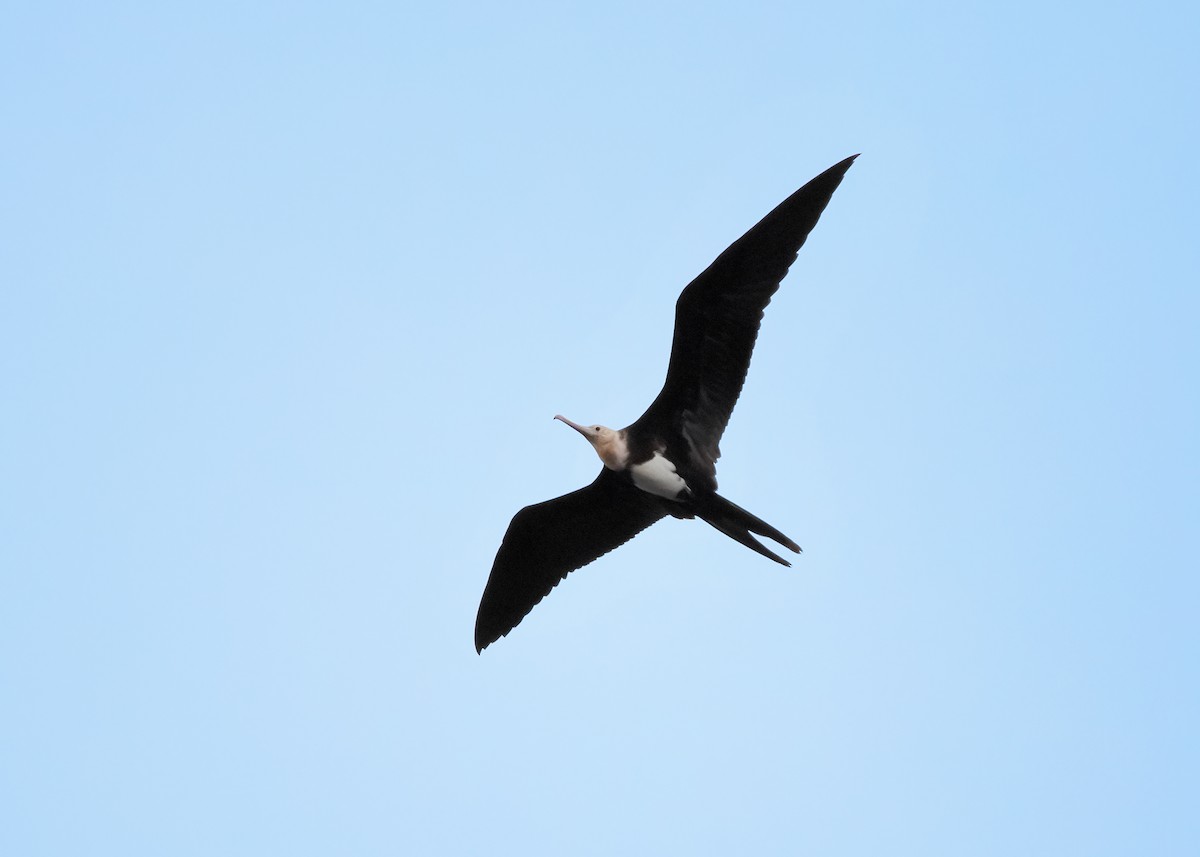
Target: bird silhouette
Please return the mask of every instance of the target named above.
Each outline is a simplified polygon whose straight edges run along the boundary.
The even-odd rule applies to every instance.
[[[587,438],[604,465],[592,484],[560,497],[523,508],[513,517],[495,558],[477,614],[474,642],[478,652],[510,632],[566,575],[618,547],[664,517],[699,518],[739,543],[785,566],[790,564],[754,537],[763,536],[798,554],[801,547],[780,531],[718,494],[715,465],[720,455],[719,444],[744,383],[764,311],[857,154],[829,168],[792,194],[722,253],[683,290],[677,302],[673,343],[664,387],[642,416],[623,430],[580,424],[555,416]]]

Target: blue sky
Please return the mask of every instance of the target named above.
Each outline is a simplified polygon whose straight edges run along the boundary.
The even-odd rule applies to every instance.
[[[1195,529],[1200,518],[1196,8],[1182,3],[559,4],[41,4],[8,9],[0,33],[0,386],[7,416],[0,422],[0,852],[17,855],[485,854],[1184,855],[1200,837]],[[677,292],[720,251],[805,180],[853,152],[862,152],[769,310],[747,385],[722,448],[721,491],[794,537],[806,553],[786,571],[695,522],[667,521],[565,582],[511,635],[477,658],[472,646],[474,610],[510,515],[594,478],[596,456],[552,415],[621,426],[638,417],[663,380]]]

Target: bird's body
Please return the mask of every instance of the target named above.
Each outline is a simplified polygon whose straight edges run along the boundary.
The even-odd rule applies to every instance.
[[[604,465],[599,476],[587,487],[555,499],[524,508],[514,516],[495,559],[477,616],[475,639],[478,652],[508,632],[567,574],[619,546],[663,517],[700,518],[723,533],[778,563],[790,565],[754,537],[765,536],[798,553],[801,548],[784,534],[718,494],[715,472],[720,440],[745,379],[757,333],[766,306],[855,156],[830,168],[789,197],[721,255],[683,291],[677,303],[675,332],[666,380],[660,394],[640,418],[622,430],[580,425],[557,416],[589,440]]]
[[[679,472],[679,468],[660,451],[656,451],[645,461],[630,465],[629,470],[632,482],[641,490],[664,499],[677,502],[691,493],[686,479]]]

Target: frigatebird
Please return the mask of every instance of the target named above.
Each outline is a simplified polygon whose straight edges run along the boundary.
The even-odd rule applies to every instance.
[[[734,243],[684,289],[677,301],[675,330],[664,387],[640,419],[620,431],[556,417],[586,437],[604,464],[599,475],[590,485],[560,497],[523,508],[513,518],[495,558],[478,611],[475,632],[477,652],[509,633],[566,575],[618,547],[667,515],[683,519],[699,518],[745,546],[785,566],[791,565],[754,537],[764,536],[798,554],[801,548],[788,536],[716,493],[715,463],[721,454],[718,445],[743,386],[764,310],[857,154],[839,162],[797,190]]]

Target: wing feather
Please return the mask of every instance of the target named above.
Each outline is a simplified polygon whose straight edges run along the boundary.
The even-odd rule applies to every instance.
[[[644,420],[673,421],[687,440],[692,466],[709,476],[715,489],[715,463],[720,454],[719,443],[743,386],[764,311],[853,160],[853,155],[830,168],[796,191],[735,242],[685,288],[677,301],[675,331],[667,375],[662,391],[632,429]]]
[[[640,491],[606,467],[592,484],[560,497],[523,508],[514,516],[497,553],[477,614],[475,641],[478,652],[513,629],[566,575],[620,546],[667,514],[655,497]]]

